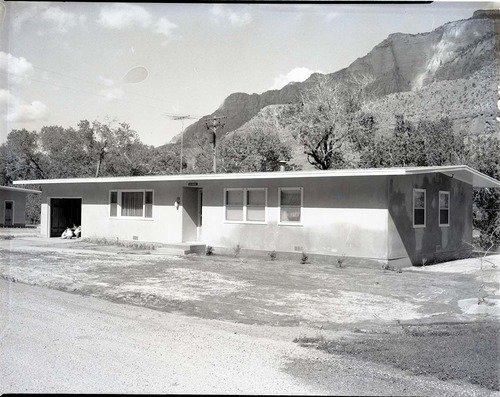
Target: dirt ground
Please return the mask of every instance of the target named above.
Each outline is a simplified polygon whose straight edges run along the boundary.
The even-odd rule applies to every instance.
[[[80,241],[51,240],[21,236],[8,240],[0,240],[0,277],[10,281],[21,282],[143,307],[205,319],[212,319],[259,326],[298,327],[302,333],[295,338],[320,337],[326,340],[338,340],[343,334],[367,339],[365,335],[392,335],[389,340],[404,337],[403,328],[412,324],[460,323],[490,321],[493,325],[488,336],[489,340],[498,340],[498,327],[494,328],[500,316],[500,255],[488,257],[483,263],[477,258],[420,268],[403,269],[401,273],[374,267],[361,267],[349,260],[340,268],[332,263],[313,262],[306,264],[292,261],[248,258],[237,258],[219,255],[178,257],[157,255],[153,252],[138,252],[115,247],[99,247]],[[377,362],[382,346],[351,356]],[[495,390],[499,386],[489,377],[479,385]],[[344,351],[330,349],[329,353],[344,354]],[[455,338],[454,349],[464,341]],[[390,360],[398,359],[393,353]],[[438,341],[440,335],[432,335]]]

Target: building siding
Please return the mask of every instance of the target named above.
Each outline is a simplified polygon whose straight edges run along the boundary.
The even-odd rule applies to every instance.
[[[388,249],[389,257],[395,259],[406,255],[413,265],[420,265],[424,262],[428,263],[441,260],[459,258],[467,255],[471,252],[472,236],[472,211],[473,191],[471,185],[452,178],[439,173],[408,176],[394,176],[389,178],[388,188],[389,206],[389,245]],[[426,224],[424,228],[413,228],[413,188],[426,189]],[[439,226],[439,191],[450,191],[450,226]]]
[[[24,226],[26,221],[25,222],[25,217],[26,201],[27,193],[7,190],[0,189],[0,225],[4,227],[4,219],[5,201],[13,200],[14,204],[14,209],[13,226]]]
[[[423,259],[430,261],[461,256],[469,251],[472,238],[472,186],[439,173],[398,176],[358,176],[281,179],[207,180],[188,182],[182,181],[58,184],[44,186],[42,200],[42,235],[49,236],[50,198],[82,198],[82,236],[165,243],[176,243],[195,240],[197,216],[197,189],[203,189],[203,224],[201,228],[201,242],[216,247],[232,248],[239,244],[241,248],[249,250],[288,252],[304,252],[311,254],[355,257],[379,260],[401,260],[407,264],[421,264]],[[224,190],[230,188],[267,188],[266,223],[242,223],[225,221]],[[109,216],[109,190],[123,190],[150,189],[154,191],[153,219],[135,219],[113,218]],[[300,224],[280,224],[279,188],[295,187],[304,189]],[[426,228],[413,228],[413,188],[427,189]],[[438,225],[439,190],[450,192],[450,226],[444,227]],[[179,197],[180,205],[176,209],[175,202]]]

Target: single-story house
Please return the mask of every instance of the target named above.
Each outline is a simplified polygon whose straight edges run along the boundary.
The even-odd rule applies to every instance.
[[[0,227],[25,227],[26,203],[27,194],[41,194],[41,191],[7,186],[0,186]]]
[[[180,175],[15,181],[16,184],[42,184],[41,232],[44,237],[59,237],[66,227],[81,224],[83,237],[102,237],[113,239],[173,244],[199,242],[223,250],[231,250],[238,245],[243,249],[262,251],[362,258],[400,266],[461,257],[471,251],[473,187],[500,188],[500,182],[467,166],[442,166],[316,171],[288,171],[259,173]]]

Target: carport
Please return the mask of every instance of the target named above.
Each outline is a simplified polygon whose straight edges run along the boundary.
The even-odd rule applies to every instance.
[[[82,198],[51,198],[50,203],[50,237],[60,237],[66,228],[81,225],[81,216]]]

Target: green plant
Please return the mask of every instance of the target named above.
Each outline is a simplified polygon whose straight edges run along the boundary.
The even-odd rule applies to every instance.
[[[212,246],[208,245],[207,245],[205,253],[205,255],[209,256],[214,255],[214,248]]]
[[[308,263],[308,259],[309,259],[308,255],[304,252],[302,252],[302,254],[300,262],[301,264],[305,264]]]
[[[273,251],[269,253],[269,254],[271,261],[272,261],[276,260],[277,256],[277,254],[275,250],[273,250]]]

